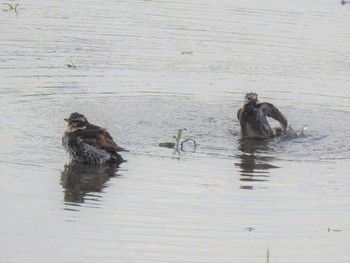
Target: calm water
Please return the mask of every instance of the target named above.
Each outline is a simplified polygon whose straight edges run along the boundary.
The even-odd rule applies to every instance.
[[[0,14],[0,101],[1,109],[0,128],[2,137],[0,151],[0,262],[266,262],[266,251],[270,249],[270,262],[350,262],[350,135],[349,131],[350,115],[350,4],[341,6],[339,1],[211,1],[39,1],[21,1],[16,13],[3,4]],[[119,167],[107,166],[96,167],[70,164],[60,142],[65,126],[63,119],[74,111],[82,112],[93,123],[107,127],[119,145],[130,150],[122,155],[128,161]],[[242,106],[244,94],[251,91],[258,92],[261,101],[272,102],[285,114],[294,131],[288,136],[264,142],[240,141],[236,111]],[[182,136],[195,139],[199,145],[194,153],[191,143],[186,144],[184,153],[158,147],[158,143],[171,140],[179,128],[188,128]],[[304,125],[308,127],[305,133],[299,134]]]

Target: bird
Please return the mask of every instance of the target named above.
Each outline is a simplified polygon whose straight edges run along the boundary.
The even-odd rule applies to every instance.
[[[246,94],[243,108],[239,109],[237,113],[237,117],[240,123],[241,129],[241,133],[242,137],[245,137],[257,139],[265,139],[269,138],[286,133],[288,122],[285,116],[273,105],[271,103],[265,102],[260,103],[258,100],[258,94],[252,92]],[[271,117],[277,121],[281,124],[281,128],[272,129],[267,121],[267,117]]]
[[[103,164],[107,162],[121,163],[125,161],[118,152],[121,151],[125,151],[125,149],[117,145],[107,130],[96,125],[90,123],[84,115],[74,111],[69,117],[64,119],[68,123],[62,139],[62,144],[69,155],[72,161],[76,161],[89,164]]]

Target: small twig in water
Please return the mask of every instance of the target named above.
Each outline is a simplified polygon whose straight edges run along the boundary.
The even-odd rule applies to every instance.
[[[6,10],[4,8],[3,11],[9,11],[14,10],[14,11],[18,16],[17,8],[19,4],[17,3],[14,5],[13,5],[7,3],[3,3],[3,4],[8,6],[10,8]]]
[[[69,61],[72,62],[70,64],[66,64],[67,67],[70,68],[76,68],[78,67],[74,64],[75,63],[70,60]]]
[[[337,229],[332,229],[328,227],[328,232],[332,231],[335,232],[340,232],[343,230]]]
[[[188,141],[192,141],[194,144],[194,152],[196,149],[197,145],[195,140],[190,138],[186,139],[181,142],[181,151],[183,151],[183,144]]]
[[[181,54],[184,55],[193,55],[193,50],[189,51],[182,51]]]

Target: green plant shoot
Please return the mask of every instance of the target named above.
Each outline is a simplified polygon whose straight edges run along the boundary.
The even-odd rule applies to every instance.
[[[185,128],[181,129],[179,129],[177,134],[176,136],[174,135],[173,137],[175,140],[176,145],[174,146],[176,147],[175,150],[178,151],[179,149],[179,143],[181,139],[183,130],[188,130]]]

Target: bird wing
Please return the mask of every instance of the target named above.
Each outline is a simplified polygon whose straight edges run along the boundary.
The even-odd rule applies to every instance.
[[[85,143],[95,146],[96,146],[107,151],[123,151],[124,149],[116,144],[111,136],[107,131],[103,130],[98,130],[94,131],[87,131],[81,134],[81,137]]]
[[[288,123],[287,119],[284,116],[276,107],[269,103],[263,102],[265,103],[260,103],[256,106],[261,109],[261,110],[264,115],[272,118],[279,122],[282,126],[284,130],[286,130]]]
[[[242,111],[242,108],[240,108],[237,112],[237,117],[239,121],[240,119],[240,115]]]
[[[105,148],[106,150],[113,151],[123,151],[124,149],[116,144],[110,134],[106,131],[103,132],[105,133],[97,135],[97,138],[102,148]]]

